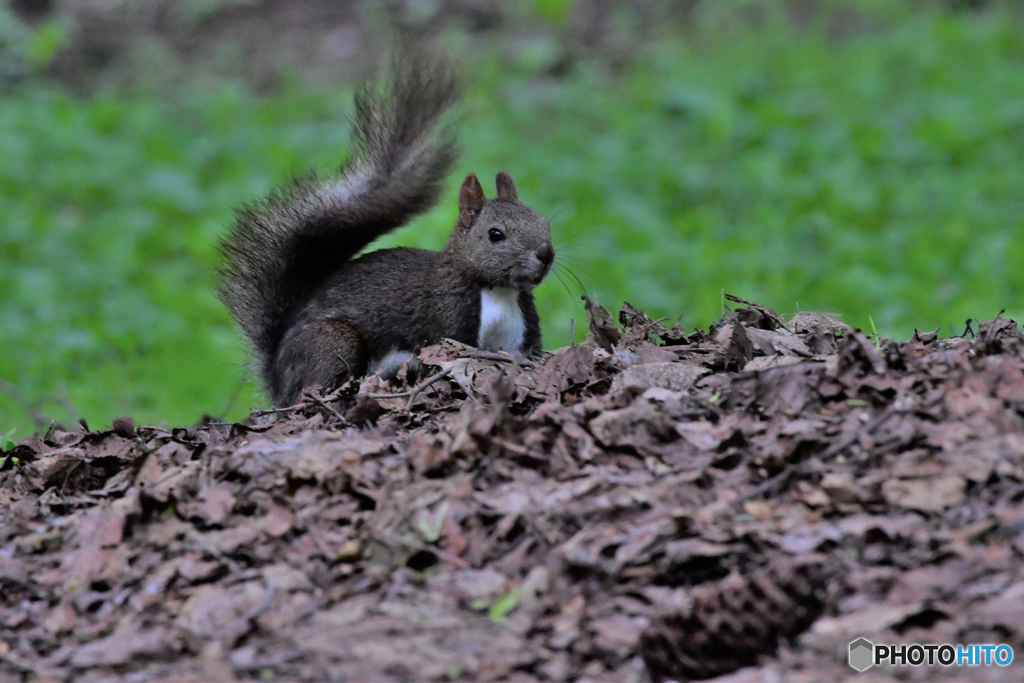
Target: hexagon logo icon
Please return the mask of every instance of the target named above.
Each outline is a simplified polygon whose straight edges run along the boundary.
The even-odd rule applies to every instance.
[[[874,644],[862,637],[851,642],[849,646],[849,657],[848,662],[850,666],[859,672],[865,671],[873,665],[873,656]]]

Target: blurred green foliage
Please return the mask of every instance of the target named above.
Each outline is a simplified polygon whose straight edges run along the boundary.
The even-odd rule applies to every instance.
[[[838,311],[852,325],[867,326],[870,314],[882,335],[908,336],[914,327],[961,331],[965,318],[1024,313],[1024,30],[1007,12],[955,13],[904,6],[867,16],[876,26],[838,39],[825,23],[797,28],[769,14],[759,27],[710,11],[697,29],[658,38],[620,72],[583,60],[566,75],[551,76],[557,51],[535,41],[513,55],[484,50],[466,58],[465,155],[442,207],[383,243],[440,247],[455,215],[454,188],[465,171],[489,177],[502,168],[514,175],[521,197],[552,218],[557,247],[586,288],[612,309],[624,298],[654,314],[704,326],[721,313],[721,290],[759,301],[785,314],[801,309]],[[32,433],[31,411],[103,425],[119,413],[147,422],[189,423],[204,413],[221,414],[237,390],[230,418],[261,402],[252,383],[242,383],[244,351],[232,323],[214,295],[216,246],[235,207],[309,167],[326,173],[346,155],[349,89],[321,93],[293,84],[266,98],[229,85],[74,97],[45,82],[29,81],[1,97],[0,118],[0,377],[24,399],[0,392],[0,432]],[[565,287],[553,276],[537,290],[547,347],[567,344],[572,317],[579,337],[584,325],[578,285],[564,274]],[[59,27],[26,39],[32,64],[52,54]],[[566,2],[537,1],[536,11],[556,24],[564,20]]]

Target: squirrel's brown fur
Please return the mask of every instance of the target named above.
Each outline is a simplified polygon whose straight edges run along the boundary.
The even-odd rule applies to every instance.
[[[554,256],[548,222],[518,200],[511,177],[498,173],[498,198],[487,201],[476,177],[470,173],[459,191],[459,217],[443,251],[397,248],[356,255],[378,237],[397,228],[437,203],[442,182],[457,158],[454,132],[443,116],[457,101],[458,83],[447,65],[418,55],[396,59],[382,87],[367,87],[356,96],[352,153],[335,177],[300,179],[258,203],[239,210],[232,230],[221,246],[224,256],[219,294],[242,329],[254,351],[262,380],[276,406],[293,402],[307,385],[331,386],[349,377],[358,376],[393,352],[408,352],[446,337],[474,345],[483,339],[481,292],[517,292],[523,336],[510,352],[533,353],[540,349],[540,328],[531,290],[547,273]]]

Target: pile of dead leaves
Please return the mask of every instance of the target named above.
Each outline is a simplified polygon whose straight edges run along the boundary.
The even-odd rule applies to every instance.
[[[0,672],[5,680],[228,680],[243,678],[314,680],[604,680],[731,679],[837,680],[856,675],[846,664],[847,644],[858,636],[889,643],[1011,643],[1020,653],[1024,638],[1024,344],[1015,322],[997,317],[961,338],[918,333],[906,343],[875,342],[826,315],[802,313],[787,321],[749,302],[704,333],[665,327],[627,304],[616,320],[588,302],[591,339],[525,366],[451,342],[428,348],[391,383],[374,376],[241,424],[208,423],[189,430],[137,427],[125,417],[107,431],[52,431],[0,455]],[[908,678],[963,677],[963,668],[905,668]],[[1020,680],[1020,667],[973,669],[971,676]]]

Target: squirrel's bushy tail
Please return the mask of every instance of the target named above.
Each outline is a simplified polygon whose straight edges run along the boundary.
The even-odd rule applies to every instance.
[[[238,210],[233,228],[221,245],[223,257],[219,294],[248,339],[265,377],[294,310],[304,304],[330,274],[374,240],[432,207],[438,198],[443,180],[458,157],[453,127],[442,119],[458,98],[458,82],[447,63],[409,52],[395,58],[387,76],[379,83],[364,87],[356,96],[350,157],[334,177],[299,179],[261,201]]]

